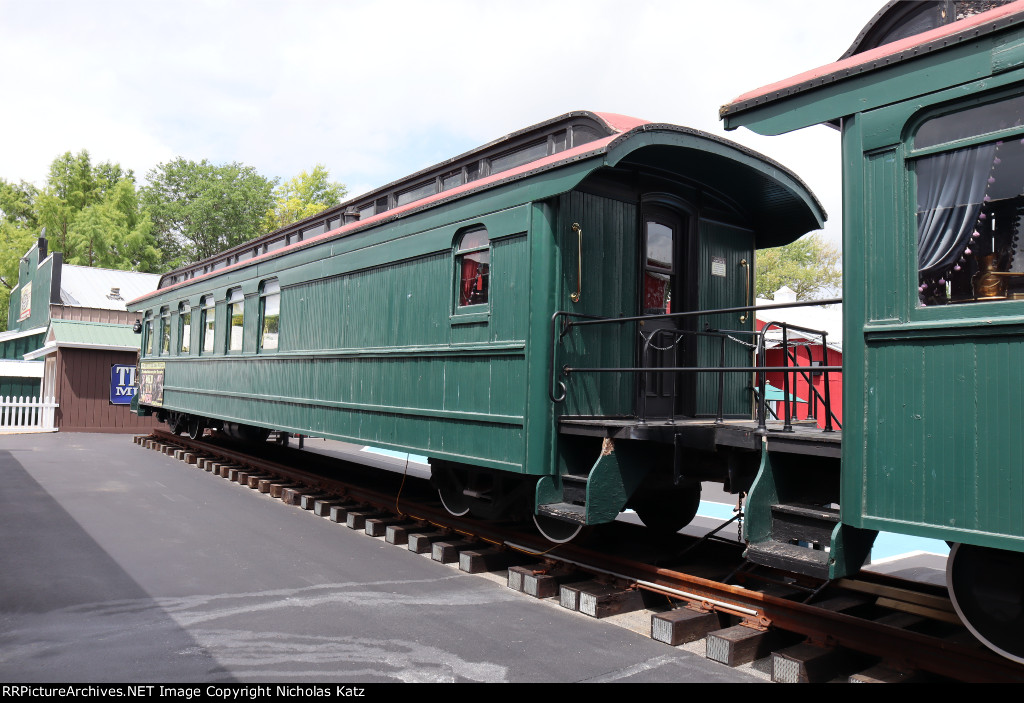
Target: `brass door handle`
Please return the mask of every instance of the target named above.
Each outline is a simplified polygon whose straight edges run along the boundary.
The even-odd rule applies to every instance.
[[[745,271],[745,283],[744,306],[747,305],[750,298],[750,267],[746,259],[742,259],[740,262],[740,266],[744,267]],[[748,312],[744,312],[740,317],[740,322],[746,322],[748,317]]]
[[[578,303],[581,299],[582,277],[582,231],[581,226],[577,223],[573,223],[572,230],[578,234],[578,260],[577,283],[577,291],[571,294],[571,298],[574,303]]]

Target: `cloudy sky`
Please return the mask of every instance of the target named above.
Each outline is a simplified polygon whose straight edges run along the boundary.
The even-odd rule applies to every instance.
[[[0,0],[0,178],[43,184],[50,161],[62,152],[88,149],[95,162],[110,160],[134,170],[140,182],[154,165],[177,156],[220,163],[237,161],[284,180],[320,162],[355,195],[526,126],[575,109],[614,112],[692,127],[728,137],[771,156],[796,171],[818,195],[830,215],[829,239],[838,239],[841,212],[838,132],[820,126],[782,137],[763,138],[741,129],[726,135],[717,117],[717,107],[746,91],[839,58],[884,0],[636,0],[626,2],[559,0],[510,2],[305,0],[150,0]]]

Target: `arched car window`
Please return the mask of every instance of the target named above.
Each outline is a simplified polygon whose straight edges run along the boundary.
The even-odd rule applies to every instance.
[[[463,307],[487,304],[489,294],[490,254],[490,242],[487,230],[481,227],[467,231],[461,237],[456,248],[455,259],[458,290],[457,289],[457,307]]]

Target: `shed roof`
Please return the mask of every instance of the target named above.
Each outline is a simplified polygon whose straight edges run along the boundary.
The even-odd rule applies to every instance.
[[[60,286],[61,302],[66,305],[113,310],[126,310],[126,302],[153,290],[157,285],[160,275],[154,274],[64,264],[61,269]]]
[[[119,324],[57,319],[51,321],[45,339],[45,345],[23,356],[28,360],[39,358],[55,352],[59,348],[74,348],[119,351],[137,351],[140,347],[140,335],[134,333],[131,326]]]

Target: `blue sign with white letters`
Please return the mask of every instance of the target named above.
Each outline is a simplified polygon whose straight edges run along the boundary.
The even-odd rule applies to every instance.
[[[110,404],[130,404],[132,399],[136,392],[136,367],[133,365],[128,365],[112,364],[111,369],[110,398]]]

